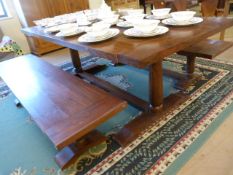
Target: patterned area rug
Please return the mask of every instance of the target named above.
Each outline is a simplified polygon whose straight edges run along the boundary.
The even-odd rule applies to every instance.
[[[112,134],[118,131],[131,120],[138,116],[141,112],[131,106],[108,121],[99,127],[98,130],[109,136],[108,141],[90,150],[79,158],[79,160],[71,167],[63,172],[61,172],[54,162],[53,157],[56,153],[51,144],[43,135],[36,126],[26,126],[33,125],[25,111],[23,113],[27,122],[23,123],[25,129],[29,127],[26,133],[31,134],[29,138],[21,138],[27,143],[36,142],[32,139],[40,140],[40,147],[35,144],[25,151],[31,155],[22,157],[18,156],[16,161],[14,157],[18,154],[11,155],[7,160],[0,156],[0,162],[5,162],[0,167],[0,173],[7,174],[17,167],[23,167],[14,171],[11,175],[33,174],[75,174],[79,175],[84,174],[110,174],[133,174],[175,174],[179,168],[177,163],[181,157],[189,151],[189,158],[194,152],[190,155],[190,147],[210,128],[213,123],[221,124],[219,117],[225,118],[221,115],[228,109],[232,112],[233,92],[233,65],[201,59],[197,59],[197,65],[196,72],[201,75],[201,79],[194,83],[186,92],[190,96],[187,100],[175,110],[163,117],[159,122],[148,127],[141,136],[125,148],[120,147],[111,137]],[[95,75],[145,100],[148,100],[148,70],[141,70],[128,66],[118,66],[116,67],[108,66],[102,71]],[[173,70],[179,72],[184,72],[185,68],[185,59],[176,55],[164,61],[164,68]],[[164,77],[164,97],[180,91],[174,88],[175,81],[168,77]],[[109,64],[105,59],[94,58],[90,61],[99,64]],[[72,70],[72,65],[68,63],[61,66],[64,70],[68,72]],[[4,147],[0,145],[0,153],[6,154],[11,151],[8,147]],[[5,138],[9,128],[3,127],[0,137]],[[5,86],[7,92],[4,96],[3,102],[9,98],[13,98]],[[12,110],[4,111],[0,105],[0,113],[3,111],[5,115]],[[18,145],[21,140],[16,140],[15,147]],[[5,123],[4,119],[0,118],[0,123]],[[19,130],[18,130],[18,134],[24,134]],[[11,133],[6,136],[11,138]],[[83,63],[89,65],[89,61]],[[36,170],[32,168],[37,166]],[[23,171],[27,168],[27,172]],[[12,131],[15,128],[11,127]]]

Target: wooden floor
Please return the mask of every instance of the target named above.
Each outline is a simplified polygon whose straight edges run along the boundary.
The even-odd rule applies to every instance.
[[[233,175],[233,135],[232,137],[233,129],[233,112],[224,122],[214,133],[208,140],[190,160],[186,164],[179,172],[178,175],[207,175],[205,174],[214,175]],[[229,62],[233,62],[233,47],[230,48],[223,53],[217,56],[215,59]],[[233,41],[233,38],[230,39]]]
[[[230,115],[230,116],[209,139],[201,148],[186,164],[180,171],[177,175],[207,175],[205,174],[214,175],[233,175],[233,139],[232,135],[233,131],[233,114]]]
[[[214,133],[199,150],[184,166],[177,175],[204,175],[208,174],[213,175],[233,175],[233,135],[232,137],[233,129],[233,112],[226,121],[222,124]],[[65,61],[69,61],[69,52],[65,49],[43,56],[42,58],[53,64],[61,64]],[[221,60],[233,62],[233,47],[232,47],[220,55],[215,58]],[[233,37],[232,40],[233,42]]]

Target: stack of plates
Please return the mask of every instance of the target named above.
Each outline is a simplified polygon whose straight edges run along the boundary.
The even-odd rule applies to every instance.
[[[164,34],[168,32],[170,30],[166,27],[162,26],[158,26],[155,30],[150,32],[151,33],[144,33],[135,29],[136,28],[131,28],[125,31],[124,33],[126,36],[135,37],[151,37]]]
[[[200,17],[193,17],[191,20],[187,21],[179,22],[173,19],[174,18],[169,18],[162,21],[162,23],[166,25],[177,26],[187,26],[197,24],[203,22],[203,19]]]
[[[103,41],[114,37],[119,34],[120,30],[118,29],[109,29],[109,30],[106,34],[96,37],[95,37],[88,35],[88,33],[83,35],[77,39],[79,40],[77,41],[82,42],[91,43]]]

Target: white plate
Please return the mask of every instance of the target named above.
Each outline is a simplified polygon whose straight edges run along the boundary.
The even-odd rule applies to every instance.
[[[124,30],[124,34],[127,36],[134,37],[151,37],[164,34],[168,32],[170,30],[166,27],[162,26],[158,26],[155,30],[149,33],[143,33],[139,31],[138,32],[135,28],[131,28],[125,31]]]
[[[118,27],[127,28],[133,27],[134,26],[130,23],[126,21],[121,21],[117,23],[117,25]]]
[[[171,17],[169,13],[168,15],[162,16],[160,16],[148,15],[147,14],[146,19],[158,20],[161,20],[166,19]]]
[[[68,24],[63,24],[51,27],[47,28],[44,29],[44,32],[49,33],[54,33],[58,32],[62,29],[69,28],[70,27],[77,26],[77,24],[73,23],[66,23]]]
[[[203,22],[203,18],[199,17],[193,17],[191,20],[183,22],[178,22],[172,18],[169,18],[162,21],[162,23],[166,25],[177,26],[187,26],[197,24]]]
[[[64,34],[61,32],[58,33],[54,36],[61,37],[69,37],[74,36],[80,34],[84,32],[84,29],[77,29],[76,31],[68,34]]]
[[[56,26],[51,27],[44,29],[45,34],[46,33],[53,33],[61,31],[60,30],[59,26],[58,25]]]
[[[78,22],[77,22],[79,26],[87,26],[92,24],[92,22],[88,21],[80,21]]]
[[[91,43],[103,41],[111,38],[114,37],[120,33],[120,30],[119,29],[115,29],[113,28],[108,30],[110,31],[106,33],[108,34],[106,34],[102,36],[96,37],[91,37],[87,35],[89,34],[85,34],[81,36],[78,38],[78,42],[82,42]]]

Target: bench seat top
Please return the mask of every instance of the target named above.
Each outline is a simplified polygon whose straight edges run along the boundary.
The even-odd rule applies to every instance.
[[[204,40],[193,45],[177,53],[179,54],[187,56],[196,55],[194,56],[201,57],[211,59],[212,59],[226,50],[233,46],[233,42],[218,40],[204,39],[206,40]]]
[[[94,129],[99,125],[116,114],[127,106],[126,102],[113,96],[106,92],[86,82],[81,79],[61,70],[61,69],[46,62],[33,55],[26,55],[0,63],[0,76],[6,83],[21,103],[30,114],[32,118],[40,128],[49,138],[53,142],[57,149],[61,149],[73,143]]]

